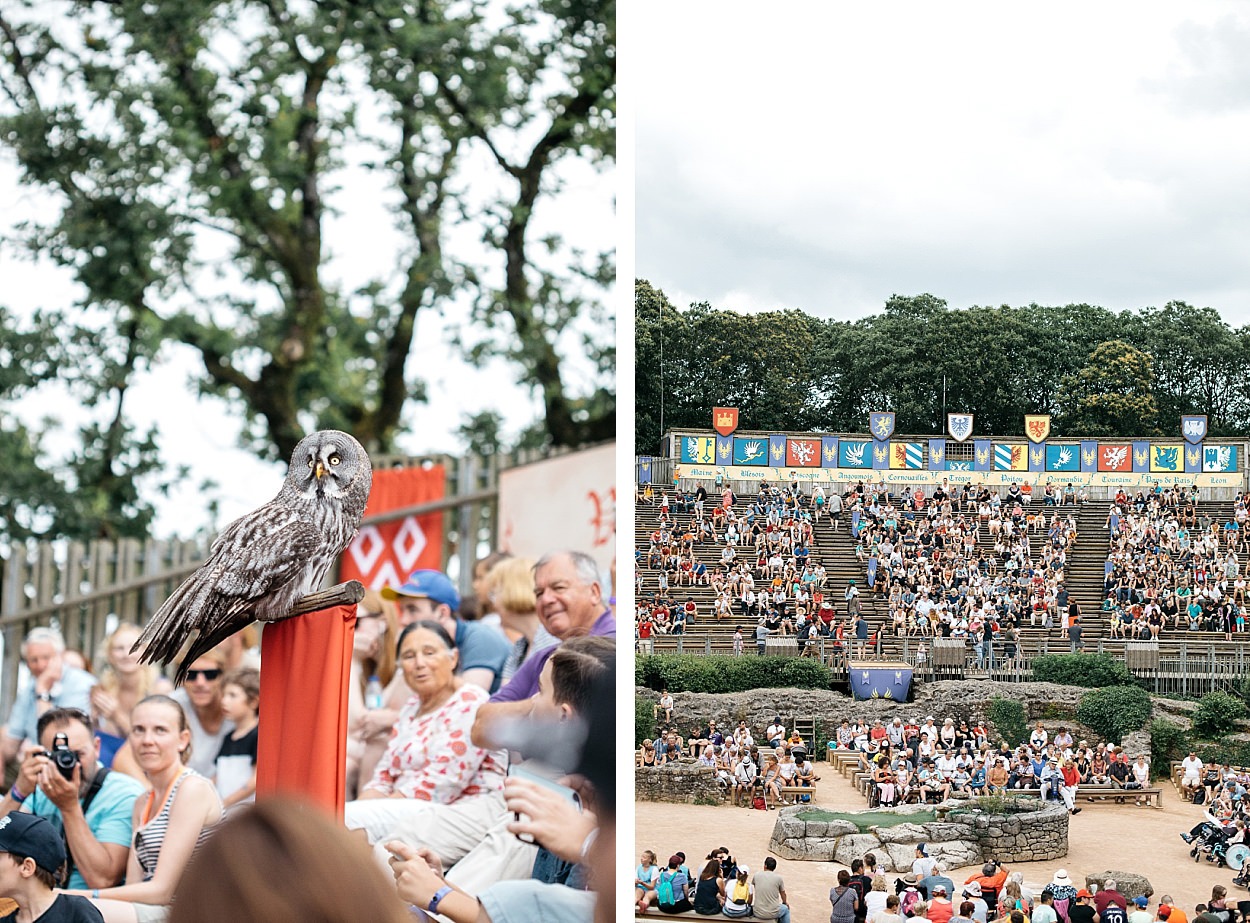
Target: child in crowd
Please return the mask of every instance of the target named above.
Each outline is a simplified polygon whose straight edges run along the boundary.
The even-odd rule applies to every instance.
[[[222,709],[226,718],[234,723],[236,729],[223,741],[216,758],[214,782],[225,807],[255,800],[257,755],[258,749],[258,718],[260,687],[259,672],[252,668],[244,667],[229,672],[223,680]]]
[[[55,827],[43,817],[15,811],[0,819],[0,854],[8,854],[2,861],[9,867],[0,877],[0,898],[8,898],[17,903],[17,909],[0,919],[0,923],[14,923],[19,920],[46,920],[58,923],[102,923],[102,915],[86,898],[60,893],[55,890],[67,858],[64,842]]]

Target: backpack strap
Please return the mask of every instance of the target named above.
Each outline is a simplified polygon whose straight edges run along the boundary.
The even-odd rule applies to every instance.
[[[85,793],[82,800],[82,809],[84,817],[111,770],[103,766],[94,776]],[[65,868],[65,881],[68,882],[69,877],[75,868],[75,864],[68,840],[62,824],[61,834],[66,854],[67,860]],[[124,879],[119,879],[113,886],[121,884]]]

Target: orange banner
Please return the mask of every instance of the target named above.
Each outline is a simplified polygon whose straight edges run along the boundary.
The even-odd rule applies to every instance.
[[[401,585],[414,569],[442,569],[442,512],[414,516],[363,527],[342,557],[339,580],[344,582],[355,578],[371,589]],[[372,488],[364,517],[440,499],[445,495],[445,469],[441,464],[427,467],[374,471]]]

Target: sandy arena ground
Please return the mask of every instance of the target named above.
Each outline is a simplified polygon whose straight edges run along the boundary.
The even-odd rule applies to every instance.
[[[1230,884],[1234,873],[1207,863],[1195,864],[1179,835],[1201,820],[1201,808],[1182,802],[1172,786],[1163,782],[1163,809],[1103,803],[1084,805],[1082,812],[1070,819],[1068,856],[1059,860],[1008,865],[1010,870],[1023,870],[1026,882],[1038,890],[1062,867],[1080,888],[1086,873],[1110,869],[1143,873],[1156,890],[1149,909],[1153,915],[1160,895],[1169,893],[1193,920],[1195,903],[1210,899],[1212,885],[1223,884],[1229,891],[1229,901],[1250,899],[1249,893]],[[653,849],[662,866],[675,851],[685,851],[690,868],[697,874],[703,858],[715,847],[727,846],[738,860],[746,863],[754,870],[761,869],[777,814],[726,805],[716,807],[640,802],[636,804],[636,851],[630,869],[643,849]],[[778,869],[785,881],[794,923],[814,923],[829,919],[828,890],[835,882],[839,864],[778,859]],[[830,810],[863,811],[867,805],[849,781],[827,764],[815,764],[821,778],[815,803]],[[958,885],[973,873],[972,867],[947,872]],[[886,873],[891,889],[897,873]],[[653,911],[648,915],[661,920],[664,916]]]

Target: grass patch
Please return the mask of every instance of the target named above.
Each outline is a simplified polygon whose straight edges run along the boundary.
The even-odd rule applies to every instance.
[[[935,822],[938,816],[932,811],[924,811],[903,815],[884,812],[859,812],[855,813],[835,812],[819,809],[811,809],[799,812],[796,816],[801,820],[822,822],[835,821],[848,821],[856,825],[860,832],[865,832],[871,827],[889,827],[909,823],[921,824]]]

